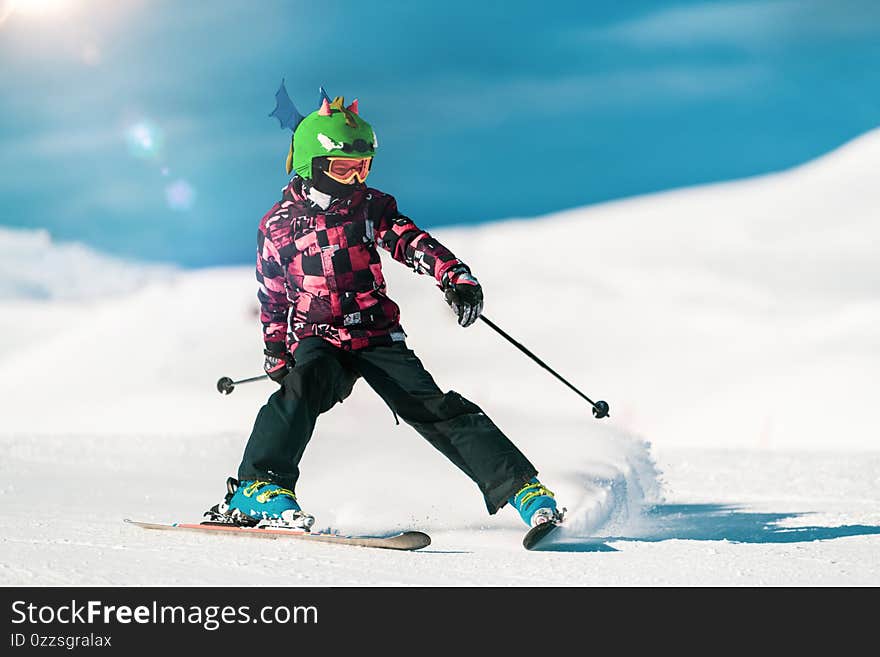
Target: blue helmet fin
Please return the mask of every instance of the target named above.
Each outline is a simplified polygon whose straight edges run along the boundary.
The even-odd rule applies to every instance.
[[[331,99],[323,86],[320,86],[319,91],[319,95],[318,106],[320,107],[325,99],[328,103],[328,104],[333,102],[333,99]]]
[[[297,109],[289,96],[284,83],[283,78],[281,84],[275,95],[276,105],[275,109],[268,116],[278,118],[281,128],[288,128],[293,132],[301,121],[305,118]]]

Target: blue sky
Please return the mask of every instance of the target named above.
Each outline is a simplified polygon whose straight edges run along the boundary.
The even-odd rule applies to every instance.
[[[359,98],[361,114],[375,126],[381,144],[369,183],[397,196],[401,209],[425,227],[523,217],[664,189],[764,173],[806,161],[880,124],[880,4],[872,0],[759,0],[716,2],[336,2],[115,0],[0,0],[0,225],[48,229],[57,239],[78,240],[114,254],[198,266],[252,262],[257,223],[288,179],[282,168],[290,136],[268,116],[281,77],[301,111],[314,109],[320,83],[333,95]]]

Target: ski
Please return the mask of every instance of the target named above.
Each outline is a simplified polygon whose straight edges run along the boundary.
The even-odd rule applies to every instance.
[[[540,543],[548,536],[554,533],[561,525],[557,522],[549,521],[540,524],[530,529],[526,534],[523,540],[523,545],[526,550],[534,550],[540,548]]]
[[[152,530],[171,530],[246,536],[277,539],[290,538],[318,542],[393,550],[417,550],[429,546],[432,541],[427,534],[417,531],[407,531],[389,536],[356,536],[325,532],[310,532],[298,529],[287,529],[272,527],[268,528],[186,523],[157,523],[137,521],[125,518],[124,523]]]

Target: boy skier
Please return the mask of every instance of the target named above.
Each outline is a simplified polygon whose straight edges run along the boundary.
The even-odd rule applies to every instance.
[[[347,107],[340,96],[331,102],[322,89],[321,108],[303,118],[292,104],[283,85],[275,98],[289,109],[288,125],[294,132],[286,165],[287,173],[296,172],[277,202],[262,219],[259,228],[256,272],[265,347],[264,370],[280,387],[259,411],[235,479],[228,478],[226,499],[206,513],[209,521],[250,526],[262,523],[310,529],[315,519],[301,509],[294,492],[299,475],[299,464],[318,417],[350,394],[356,380],[362,376],[398,417],[409,424],[477,484],[491,515],[510,502],[529,526],[561,519],[553,495],[536,479],[536,469],[478,406],[454,392],[443,393],[407,345],[399,320],[399,308],[387,295],[377,246],[419,274],[434,277],[463,328],[476,322],[484,305],[481,286],[466,265],[398,210],[394,197],[365,185],[378,142],[371,126],[359,116],[357,99]]]

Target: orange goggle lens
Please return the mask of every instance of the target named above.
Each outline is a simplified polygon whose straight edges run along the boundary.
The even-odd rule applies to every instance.
[[[349,184],[355,179],[362,183],[367,177],[369,173],[372,158],[349,158],[339,157],[337,158],[328,158],[329,162],[326,173],[333,179],[344,184]]]

